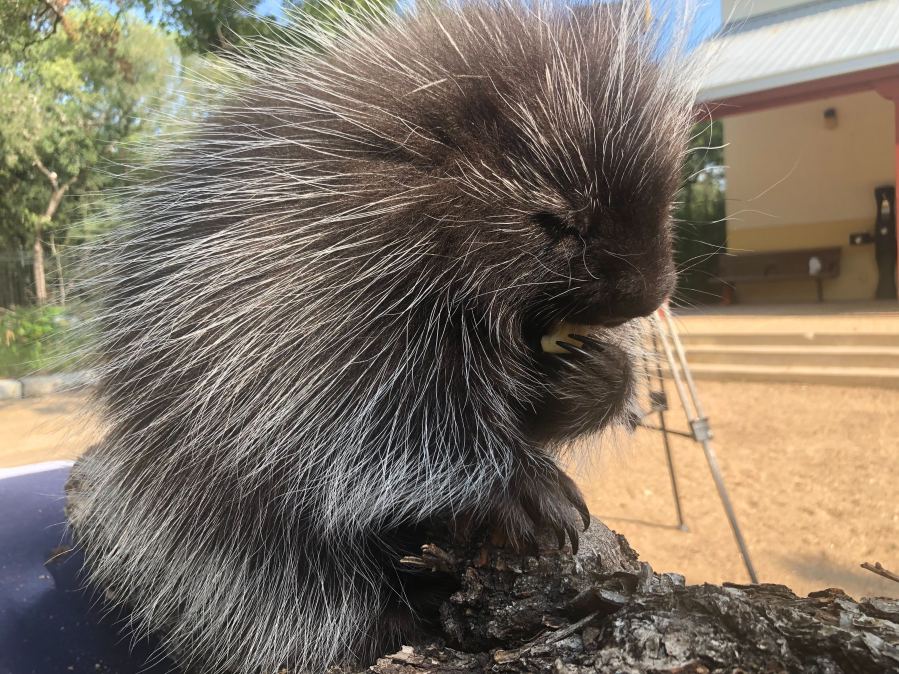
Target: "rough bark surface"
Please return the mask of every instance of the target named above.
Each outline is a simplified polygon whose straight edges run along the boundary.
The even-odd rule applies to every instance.
[[[332,670],[331,674],[369,671],[378,674],[551,672],[561,674],[596,672],[695,674],[710,672],[822,672],[899,672],[899,599],[869,598],[856,601],[838,589],[828,589],[800,598],[783,585],[686,585],[681,575],[654,573],[648,564],[641,563],[624,538],[596,522],[584,537],[579,555],[568,551],[542,550],[539,557],[517,555],[505,549],[482,549],[472,558],[460,558],[448,543],[446,547],[427,547],[420,558],[405,560],[410,564],[435,569],[434,573],[455,574],[460,587],[440,609],[440,634],[430,643],[407,646],[364,670]]]
[[[544,672],[558,674],[597,672],[665,674],[752,673],[899,673],[899,599],[863,598],[858,602],[838,589],[826,589],[801,599],[783,585],[685,585],[682,575],[654,573],[648,564],[640,562],[624,537],[595,521],[581,539],[580,553],[556,549],[548,539],[538,555],[522,555],[501,547],[458,549],[450,540],[424,546],[421,555],[402,560],[414,572],[434,573],[441,587],[454,578],[458,587],[440,607],[436,628],[426,642],[409,645],[366,668],[332,668],[327,674],[455,674]],[[76,533],[81,524],[77,500],[70,497],[66,511]]]

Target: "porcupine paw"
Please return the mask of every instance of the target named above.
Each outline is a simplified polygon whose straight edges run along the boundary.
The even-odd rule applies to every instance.
[[[570,540],[572,553],[577,553],[579,544],[579,529],[586,530],[590,522],[590,515],[579,489],[571,478],[558,467],[546,468],[542,467],[527,473],[522,471],[503,495],[494,511],[494,524],[492,542],[499,545],[507,545],[520,553],[532,552],[539,555],[541,534],[553,534],[560,550]]]
[[[534,438],[540,442],[564,442],[601,430],[625,407],[631,390],[632,372],[630,361],[626,353],[617,346],[585,335],[571,334],[570,338],[580,345],[560,341],[556,343],[565,352],[544,354],[545,363],[548,368],[546,393],[534,421]]]

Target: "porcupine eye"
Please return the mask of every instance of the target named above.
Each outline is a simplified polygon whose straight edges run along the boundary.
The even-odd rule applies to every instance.
[[[566,219],[548,211],[540,211],[535,213],[531,216],[534,223],[546,231],[552,238],[557,239],[567,236],[581,236],[580,230]]]

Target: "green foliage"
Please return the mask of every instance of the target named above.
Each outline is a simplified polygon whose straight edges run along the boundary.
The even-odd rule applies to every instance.
[[[48,305],[41,307],[25,307],[12,310],[0,308],[0,377],[14,377],[63,369],[72,364],[75,358],[74,354],[80,346],[79,339],[71,326],[77,320],[61,307]]]
[[[36,222],[44,215],[53,189],[49,178],[36,167],[41,163],[63,184],[72,183],[51,225],[57,232],[57,241],[64,241],[68,225],[83,214],[81,196],[101,189],[115,181],[116,165],[126,159],[126,144],[146,130],[151,102],[167,95],[167,81],[173,74],[178,55],[173,40],[157,29],[139,21],[116,16],[105,10],[94,8],[67,11],[65,30],[8,41],[0,54],[0,132],[0,243],[10,248],[28,245]],[[0,24],[9,21],[8,10],[0,16]]]
[[[44,0],[9,0],[0,7],[0,114],[0,248],[17,249],[29,247],[37,224],[42,225],[44,240],[53,232],[58,246],[90,234],[72,229],[72,222],[85,222],[96,199],[85,199],[116,183],[123,164],[127,164],[130,142],[158,131],[156,111],[171,112],[201,92],[191,92],[191,77],[176,78],[187,59],[193,72],[211,70],[206,60],[190,54],[182,56],[177,45],[187,52],[207,52],[225,49],[244,36],[281,37],[279,29],[253,12],[261,3],[232,0],[118,0],[109,4],[116,12],[87,0],[69,2],[63,15],[53,14]],[[285,11],[323,22],[332,21],[336,5],[320,0],[299,3],[285,0]],[[73,181],[51,223],[43,220],[53,189],[48,177],[36,167],[39,162],[56,175],[60,185]],[[370,14],[391,4],[393,0],[337,0],[347,11]],[[159,25],[153,26],[133,13],[139,10]]]
[[[288,18],[298,22],[302,25],[313,24],[326,27],[335,25],[345,17],[349,16],[361,21],[376,22],[380,20],[386,12],[396,6],[396,2],[392,0],[284,0],[283,5],[285,14]]]
[[[58,17],[51,7],[48,2],[37,2],[33,0],[6,0],[0,6],[0,51],[20,51],[35,43],[49,38],[55,31],[58,26]]]
[[[59,256],[66,245],[84,238],[89,232],[74,223],[84,223],[99,203],[94,194],[115,183],[129,159],[129,142],[157,128],[149,111],[171,96],[171,79],[178,65],[179,53],[174,39],[144,22],[91,4],[86,0],[66,3],[35,0],[15,0],[0,9],[0,89],[4,94],[0,99],[0,249],[11,251],[32,250],[36,240]],[[49,264],[61,273],[61,257]],[[46,277],[36,266],[35,279]],[[42,300],[43,281],[36,298]]]
[[[677,239],[676,258],[679,274],[677,300],[685,304],[715,302],[720,298],[722,287],[716,280],[718,256],[726,248],[725,207],[725,179],[723,163],[723,125],[719,122],[701,123],[695,127],[689,153],[683,169],[683,186],[678,196],[678,206],[675,214]]]
[[[276,41],[289,37],[277,28],[275,16],[261,14],[262,0],[119,0],[119,5],[140,6],[147,15],[156,17],[157,23],[177,35],[178,42],[184,52],[203,54],[210,52],[220,52],[239,47],[242,39],[260,37]],[[377,15],[379,11],[395,5],[395,0],[281,0],[283,14],[288,17],[302,15],[304,19],[326,24],[333,24],[339,13],[369,18]],[[288,39],[297,39],[294,34]]]
[[[205,109],[200,103],[216,88],[195,84],[211,72],[214,81],[218,53],[241,48],[242,38],[262,37],[271,41],[296,39],[296,33],[288,33],[257,13],[263,0],[94,0],[0,0],[0,153],[0,249],[16,253],[33,248],[36,239],[59,255],[71,244],[93,237],[103,220],[91,217],[102,205],[96,195],[121,182],[124,167],[135,162],[130,152],[135,143],[168,129],[166,119],[189,116]],[[333,22],[334,7],[327,0],[283,1],[285,15],[302,16],[304,21]],[[346,10],[368,18],[394,0],[335,0]],[[59,257],[44,262],[48,270],[58,267]],[[44,277],[36,267],[35,277]]]
[[[261,0],[135,0],[130,4],[140,6],[148,16],[154,16],[160,26],[174,33],[184,53],[202,53],[226,50],[243,37],[270,34],[274,17],[261,15],[259,11]]]

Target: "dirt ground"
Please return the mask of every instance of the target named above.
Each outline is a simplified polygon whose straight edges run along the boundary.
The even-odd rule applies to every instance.
[[[802,593],[826,587],[841,587],[853,596],[880,595],[899,596],[899,586],[859,568],[861,561],[877,561],[894,570],[899,569],[899,405],[899,390],[782,384],[699,382],[700,395],[713,424],[716,452],[761,581],[783,583]],[[688,532],[678,530],[661,438],[653,431],[641,430],[631,437],[615,437],[586,447],[593,459],[575,473],[587,496],[592,513],[627,537],[635,549],[658,570],[684,572],[689,583],[748,580],[699,445],[685,439],[674,439],[673,450]],[[43,399],[0,402],[0,467],[75,457],[90,444],[94,431],[75,432],[80,400],[77,396],[51,396]],[[677,409],[669,413],[670,425],[683,429],[685,425]]]
[[[24,400],[0,401],[0,468],[54,460],[74,459],[87,448],[96,436],[96,429],[89,417],[83,412],[84,401],[81,396],[73,394],[62,394]]]
[[[801,594],[826,587],[841,587],[854,597],[879,594],[899,597],[899,586],[858,567],[864,561],[879,561],[889,568],[899,568],[899,400],[899,390],[774,383],[702,382],[697,384],[715,435],[714,446],[760,581],[786,584]],[[687,438],[674,438],[672,448],[688,533],[676,529],[676,515],[662,441],[657,432],[641,429],[632,437],[601,443],[592,466],[577,476],[594,514],[627,537],[634,548],[658,570],[683,572],[690,583],[748,580],[700,446]],[[668,415],[669,426],[687,430],[681,411],[675,407]]]

